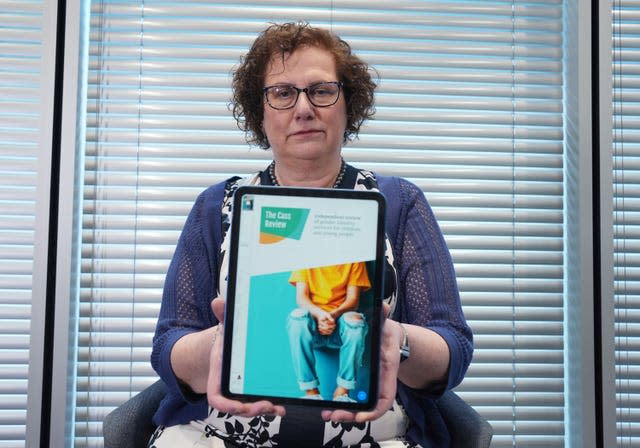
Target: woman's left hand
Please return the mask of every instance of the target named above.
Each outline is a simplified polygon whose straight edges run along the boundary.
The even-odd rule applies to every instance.
[[[234,415],[245,417],[252,417],[265,414],[273,414],[281,416],[285,414],[285,410],[283,406],[278,406],[266,400],[255,402],[242,402],[224,397],[221,393],[221,378],[222,358],[223,338],[224,328],[222,322],[224,322],[224,309],[225,303],[222,298],[217,298],[212,301],[211,306],[214,313],[219,322],[218,328],[211,352],[210,357],[210,364],[207,385],[207,397],[210,406],[220,411]]]
[[[353,412],[342,410],[326,410],[322,411],[322,419],[340,422],[353,421],[362,422],[374,420],[380,417],[391,408],[396,395],[398,371],[400,362],[399,347],[399,337],[398,332],[401,331],[397,323],[386,318],[389,312],[389,308],[387,304],[383,304],[383,308],[384,322],[382,326],[380,357],[379,397],[375,407],[371,411]]]

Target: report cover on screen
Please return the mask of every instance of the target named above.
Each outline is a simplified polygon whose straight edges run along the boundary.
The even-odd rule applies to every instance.
[[[350,190],[244,186],[236,191],[233,204],[223,359],[222,390],[224,395],[241,400],[269,399],[273,402],[361,410],[373,408],[377,399],[384,246],[384,198],[379,192]]]

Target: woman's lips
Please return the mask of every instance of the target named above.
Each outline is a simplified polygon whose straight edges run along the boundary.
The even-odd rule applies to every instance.
[[[314,129],[310,129],[308,130],[304,130],[296,132],[293,134],[291,135],[296,136],[307,136],[312,135],[318,133],[322,132],[321,131]]]

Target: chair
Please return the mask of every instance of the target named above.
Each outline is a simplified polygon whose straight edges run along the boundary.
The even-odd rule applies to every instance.
[[[103,423],[104,448],[142,448],[146,446],[155,428],[152,422],[152,418],[160,402],[168,390],[163,382],[159,380],[115,409],[107,415]],[[438,402],[438,406],[449,429],[452,439],[452,448],[489,448],[493,433],[490,423],[456,394],[448,390]]]
[[[449,430],[451,438],[451,446],[455,448],[488,448],[492,439],[493,431],[491,424],[459,396],[452,391],[446,391],[438,401],[437,405]]]
[[[146,447],[149,440],[155,429],[152,419],[161,401],[168,391],[163,381],[159,380],[154,383],[109,413],[103,421],[104,448],[141,448]]]

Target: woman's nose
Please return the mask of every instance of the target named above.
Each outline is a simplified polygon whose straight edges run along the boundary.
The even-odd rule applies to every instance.
[[[310,102],[306,92],[300,92],[298,99],[294,107],[295,113],[295,117],[298,118],[307,119],[311,117],[315,114],[315,106]]]

